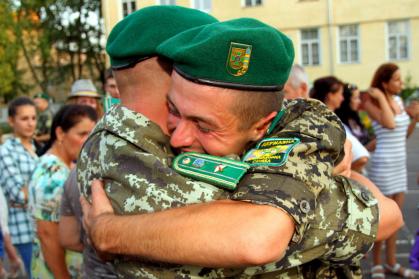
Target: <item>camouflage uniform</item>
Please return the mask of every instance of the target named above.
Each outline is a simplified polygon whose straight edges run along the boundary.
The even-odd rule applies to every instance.
[[[253,278],[313,278],[326,272],[340,272],[336,264],[345,264],[343,269],[348,278],[355,278],[358,271],[358,263],[363,254],[369,250],[376,234],[378,216],[376,202],[368,191],[344,178],[332,179],[331,172],[334,164],[343,155],[341,150],[345,136],[339,120],[321,104],[315,101],[296,101],[287,105],[286,112],[270,137],[297,137],[302,141],[291,152],[285,164],[279,167],[253,167],[240,183],[238,189],[230,195],[232,199],[249,201],[260,204],[267,204],[284,209],[294,218],[296,230],[285,256],[282,260],[271,264],[243,269],[216,269],[139,261],[123,257],[116,260],[116,266],[120,276],[128,278]],[[187,204],[225,198],[228,193],[204,183],[197,183],[175,174],[169,167],[169,162],[172,156],[167,139],[158,127],[143,116],[122,107],[117,106],[100,122],[84,146],[78,165],[80,186],[83,194],[89,196],[90,181],[94,178],[105,178],[107,192],[117,213],[127,214],[154,211]],[[317,259],[317,263],[304,264]],[[348,211],[355,213],[349,215]]]
[[[340,161],[343,154],[342,147],[345,139],[341,124],[335,114],[325,108],[323,104],[314,100],[295,100],[286,103],[286,111],[279,123],[268,137],[289,138],[297,137],[302,141],[290,153],[285,165],[272,167],[260,166],[253,167],[240,183],[239,187],[230,198],[237,200],[245,200],[259,204],[266,204],[285,209],[293,216],[296,223],[296,231],[285,255],[281,261],[259,267],[247,268],[244,273],[250,275],[258,274],[257,278],[289,278],[290,267],[298,267],[290,270],[295,273],[291,278],[362,278],[359,261],[371,248],[377,234],[378,214],[377,201],[367,189],[353,180],[341,176],[333,177],[331,173],[334,165]]]
[[[48,135],[49,135],[52,123],[53,118],[53,114],[49,107],[44,111],[40,112],[39,112],[37,120],[36,135],[38,136],[47,134]]]

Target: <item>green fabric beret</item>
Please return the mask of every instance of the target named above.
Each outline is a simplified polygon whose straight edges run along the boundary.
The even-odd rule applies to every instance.
[[[143,8],[129,15],[119,22],[112,30],[107,41],[106,51],[109,55],[112,68],[116,70],[133,66],[142,60],[156,55],[156,49],[159,44],[171,37],[185,30],[202,25],[212,23],[217,21],[214,17],[198,10],[177,6],[150,6],[152,7]]]
[[[195,82],[216,86],[246,90],[269,91],[281,90],[287,80],[293,63],[294,53],[292,41],[278,30],[255,19],[249,18],[241,18],[197,27],[183,32],[162,43],[157,49],[159,54],[173,60],[175,70],[184,77]]]

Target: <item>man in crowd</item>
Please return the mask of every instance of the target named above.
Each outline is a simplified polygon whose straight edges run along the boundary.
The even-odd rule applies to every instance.
[[[124,106],[115,105],[98,125],[84,148],[86,150],[97,149],[96,143],[106,147],[108,143],[113,146],[110,151],[115,151],[124,162],[130,158],[140,159],[137,155],[139,147],[130,143],[139,144],[144,141],[147,148],[152,148],[154,154],[163,155],[165,151],[156,151],[159,147],[159,142],[165,142],[165,148],[170,152],[170,147],[166,136],[155,123],[149,130],[151,132],[144,135],[136,135],[135,132],[150,121],[146,117],[150,118],[154,122],[166,126],[167,117],[166,96],[170,83],[171,64],[165,60],[156,58],[156,47],[162,42],[182,31],[200,25],[215,22],[215,18],[205,13],[192,9],[180,7],[155,6],[143,9],[130,15],[123,20],[124,25],[118,24],[110,35],[107,47],[107,51],[116,55],[111,55],[113,68],[118,69],[115,73],[121,101]],[[88,170],[96,170],[99,178],[103,174],[110,179],[130,172],[128,160],[124,170],[119,170],[110,162],[115,162],[113,158],[109,158],[108,164],[103,164],[103,159],[108,160],[107,150],[102,150],[97,162],[92,155],[92,161],[85,161],[86,151],[82,152],[79,165],[88,162]],[[106,266],[100,263],[91,246],[85,244],[85,273],[87,278],[101,278],[109,275],[112,271]],[[119,35],[122,31],[127,36],[134,36],[135,41],[127,45]],[[79,172],[85,173],[87,169],[82,167]],[[116,50],[109,42],[113,41],[116,45]],[[154,142],[154,136],[161,139]],[[141,111],[143,115],[137,114],[136,111]],[[154,112],[154,117],[150,116],[150,112]],[[109,134],[109,127],[114,128]]]
[[[294,64],[291,70],[290,75],[284,87],[284,99],[294,99],[298,98],[307,99],[309,96],[309,84],[308,77],[303,67],[298,64]]]
[[[37,124],[36,131],[34,139],[42,146],[49,140],[50,136],[50,129],[52,124],[53,114],[50,107],[49,102],[50,98],[47,94],[42,92],[34,96],[33,100],[36,106],[37,110]]]
[[[187,263],[187,264],[201,265],[201,266],[240,266],[240,265],[254,265],[254,264],[268,263],[276,260],[282,256],[291,239],[295,244],[290,257],[286,258],[281,267],[273,267],[274,265],[261,267],[259,268],[231,271],[236,276],[237,272],[263,273],[287,268],[293,265],[292,257],[298,257],[297,251],[308,247],[310,240],[302,241],[306,229],[308,229],[308,220],[316,216],[314,210],[316,197],[327,183],[330,182],[330,179],[320,174],[320,181],[310,178],[306,175],[315,169],[304,169],[304,164],[301,164],[302,159],[307,150],[314,147],[321,147],[320,145],[310,144],[306,142],[297,147],[295,145],[298,144],[299,139],[288,139],[286,144],[285,141],[280,142],[274,140],[269,143],[271,146],[287,151],[282,153],[286,155],[273,158],[267,158],[266,160],[271,160],[272,165],[269,166],[282,167],[272,171],[287,173],[293,179],[290,180],[283,177],[280,180],[282,184],[286,185],[288,181],[288,187],[293,190],[288,190],[284,188],[275,193],[280,196],[276,202],[272,201],[272,189],[269,188],[270,183],[265,184],[268,187],[267,189],[256,189],[255,184],[252,185],[252,178],[254,183],[262,182],[261,177],[250,175],[242,181],[244,186],[239,188],[241,191],[237,191],[233,198],[238,200],[249,200],[255,203],[268,204],[273,206],[260,205],[258,206],[240,202],[225,201],[215,202],[210,204],[191,206],[190,209],[193,216],[197,209],[198,212],[206,214],[209,209],[212,213],[216,213],[215,216],[222,217],[226,215],[225,212],[229,212],[229,215],[223,219],[231,224],[227,226],[221,226],[220,236],[232,241],[220,241],[215,250],[209,252],[219,251],[215,254],[215,257],[209,257],[207,252],[202,251],[202,247],[206,247],[196,243],[203,243],[194,241],[192,239],[187,243],[184,241],[167,243],[173,250],[163,255],[153,254],[156,250],[154,246],[148,246],[147,241],[140,240],[148,249],[145,250],[152,253],[145,255],[138,251],[131,253],[133,250],[130,251],[127,254],[137,254],[155,260],[167,261],[167,262]],[[167,160],[171,158],[164,153],[168,151],[167,145],[163,143],[163,138],[158,138],[157,144],[154,142],[156,130],[152,123],[148,119],[140,118],[134,112],[121,111],[126,116],[125,123],[115,122],[118,115],[109,118],[108,123],[105,116],[104,124],[108,130],[108,134],[101,138],[94,134],[93,137],[87,143],[80,159],[79,178],[81,178],[82,188],[85,194],[89,194],[88,188],[91,178],[100,176],[100,172],[108,174],[104,176],[110,181],[107,182],[107,189],[118,213],[156,211],[156,207],[159,209],[173,207],[181,204],[193,203],[214,198],[216,191],[213,188],[207,188],[213,192],[209,197],[207,193],[199,187],[192,187],[190,181],[180,185],[189,187],[189,195],[184,195],[184,193],[173,191],[175,187],[167,182],[168,178],[176,177],[175,183],[180,181],[176,174],[167,169]],[[250,78],[250,82],[254,82],[255,84],[243,82],[234,83],[230,76],[221,76],[221,79],[214,78],[211,86],[206,87],[219,86],[240,88],[237,91],[245,91],[237,94],[248,94],[247,97],[259,97],[265,101],[277,100],[279,103],[273,103],[275,109],[267,108],[271,113],[256,122],[255,126],[249,125],[256,129],[250,129],[244,133],[247,138],[243,139],[242,133],[240,135],[234,133],[237,132],[237,119],[227,119],[227,122],[235,125],[231,126],[231,129],[226,129],[227,136],[230,137],[229,141],[222,142],[221,137],[218,137],[218,146],[217,146],[217,136],[212,139],[213,142],[199,142],[198,140],[186,132],[185,136],[172,137],[172,145],[180,147],[184,151],[206,151],[215,155],[226,155],[231,153],[241,154],[242,150],[235,146],[242,146],[242,149],[248,141],[256,141],[262,137],[270,126],[276,130],[278,129],[283,132],[286,127],[287,129],[295,129],[295,126],[287,125],[295,118],[295,115],[287,114],[287,109],[277,115],[277,109],[280,105],[280,99],[277,99],[276,91],[285,82],[289,69],[286,68],[291,64],[293,59],[292,44],[290,49],[285,47],[278,52],[283,55],[281,59],[291,61],[287,64],[281,66],[284,70],[284,75],[281,76],[279,81],[268,77],[260,83],[257,82],[253,73]],[[330,170],[334,162],[339,161],[341,150],[340,147],[344,138],[339,136],[339,130],[342,132],[339,122],[332,119],[332,114],[323,111],[324,115],[330,121],[335,124],[331,125],[335,135],[333,138],[322,139],[328,141],[333,146],[328,145],[333,151],[332,154],[326,155],[328,152],[325,149],[319,150],[319,154],[323,155],[317,156],[319,161],[307,161],[308,168],[315,168],[317,171],[324,168],[324,170]],[[201,274],[220,274],[220,272],[226,276],[230,271],[207,270],[201,268],[195,270],[191,267],[178,268],[169,266],[161,267],[151,265],[147,267],[143,265],[143,270],[141,268],[130,273],[130,276],[145,276],[145,273],[149,275],[161,276],[173,273],[186,272],[191,275],[194,272]],[[273,37],[282,42],[279,44],[282,47],[284,44],[290,48],[290,43],[287,38],[281,34],[276,33],[277,31],[259,22],[248,22],[246,20],[232,23],[225,23],[219,27],[217,24],[208,25],[211,28],[221,28],[222,31],[225,28],[230,31],[243,24],[249,23],[252,26],[253,23],[254,27],[261,28],[267,32],[268,37]],[[375,199],[370,197],[367,191],[361,191],[356,185],[352,185],[353,189],[359,189],[353,191],[362,194],[365,199],[361,202],[370,215],[367,218],[373,225],[364,222],[363,225],[371,228],[362,232],[366,238],[364,240],[370,238],[366,242],[372,241],[375,236],[374,224],[375,222],[373,210]],[[195,71],[185,73],[184,68],[177,67],[173,77],[174,84],[171,92],[175,92],[174,88],[177,86],[178,90],[176,92],[182,92],[180,88],[186,90],[189,85],[189,92],[195,92],[205,91],[205,85],[188,84],[188,81],[184,78]],[[184,48],[171,47],[174,51],[181,49],[179,56],[175,58],[170,55],[166,55],[175,61],[175,65],[186,65],[186,70],[188,70],[188,65],[193,67],[198,66],[191,61],[197,61],[196,58],[201,57],[201,53],[195,49],[195,52],[190,52],[196,56],[189,57],[189,60],[182,55],[189,53],[188,45],[186,44]],[[214,232],[214,224],[209,220],[216,220],[222,223],[220,219],[192,218],[195,221],[187,224],[204,228],[204,235],[198,234],[197,237],[213,236],[209,232]],[[121,81],[131,81],[130,83],[125,83],[127,93],[134,80],[135,68],[140,69],[141,64],[150,59],[143,61],[130,70],[117,71],[116,78],[120,86],[119,77],[121,78]],[[247,72],[246,66],[237,68],[235,62],[237,58],[237,51],[242,51],[247,54],[248,48],[240,49],[241,46],[239,43],[237,48],[233,51],[230,49],[230,53],[234,53],[230,56],[232,62],[231,71],[234,78],[235,73],[237,76],[241,76]],[[174,101],[171,96],[178,101],[176,102],[178,105],[188,103],[186,100],[191,98],[195,100],[208,100],[205,94],[195,98],[192,96],[169,95],[169,104],[173,105]],[[144,129],[153,127],[154,131],[146,134],[127,132],[126,126],[131,125],[130,128],[135,128],[133,125],[136,124]],[[181,126],[189,123],[177,124],[177,121],[171,121],[173,133],[181,134],[185,127]],[[310,106],[301,104],[292,104],[297,107],[299,112],[297,115],[302,116],[306,111],[310,111]],[[247,159],[251,161],[258,153],[261,153],[263,148],[257,147],[256,150],[251,150]],[[255,61],[266,61],[266,58],[271,54],[270,52],[259,52],[259,60],[255,58]],[[198,144],[185,147],[185,143],[181,143],[182,146],[179,146],[179,142],[176,143],[175,139],[179,141],[192,140]],[[205,124],[205,116],[195,117],[192,122],[196,124]],[[176,221],[182,215],[177,215],[177,212],[182,212],[185,208],[180,210],[168,210],[175,213],[169,220]],[[250,254],[230,254],[229,251],[238,251],[250,250]],[[195,106],[194,102],[188,105],[183,105],[183,108],[196,108],[201,110],[203,106]],[[214,35],[219,33],[216,30],[204,30],[208,32],[202,32],[206,34],[212,34],[220,40],[221,37]],[[358,252],[361,252],[358,256],[353,255],[344,258],[349,261],[359,259],[359,255],[362,254],[361,249]],[[256,161],[255,165],[252,167],[259,172],[265,172],[265,165],[259,168]],[[178,108],[171,107],[170,110],[175,109],[171,111],[171,116],[178,117]],[[312,104],[311,112],[313,116],[313,111],[322,109],[318,104]],[[134,148],[134,152],[128,153],[118,147],[131,146],[126,149]],[[196,81],[200,83],[208,83],[207,77],[197,78]],[[229,162],[219,159],[221,171]],[[153,156],[145,155],[143,150],[150,151],[150,150],[155,152],[149,152],[158,157],[153,159]],[[249,234],[243,238],[237,236],[242,236],[241,233],[235,234],[234,232],[240,232],[241,229]],[[158,170],[144,175],[144,170],[150,170],[154,167]],[[340,224],[346,223],[349,229],[353,225],[349,219]],[[122,102],[124,104],[124,91],[122,86],[120,87]],[[121,137],[121,135],[125,136],[125,143],[122,143],[115,136]],[[199,129],[202,133],[207,133],[208,127],[200,127]],[[109,228],[108,232],[104,232],[108,236],[112,235],[113,226]],[[328,191],[323,191],[326,196],[321,196],[327,200],[330,198]],[[103,150],[98,151],[91,147],[100,145]],[[119,237],[115,236],[115,241],[108,241],[108,244],[112,242],[117,243],[120,241]],[[111,159],[110,154],[114,152],[120,156]],[[344,231],[343,233],[349,238],[351,233],[361,233]],[[180,40],[193,41],[191,37],[186,39],[179,35]],[[124,179],[129,181],[131,179],[131,185],[124,185]],[[336,214],[336,207],[331,206],[327,211],[332,212],[330,209],[333,208],[334,214]],[[353,200],[347,201],[347,197],[339,196],[345,200],[344,202],[356,202]],[[197,164],[202,164],[202,160],[192,159]],[[316,228],[324,231],[332,229],[326,225],[327,228]],[[255,46],[262,46],[264,42],[255,42]],[[278,120],[284,121],[284,126],[280,124],[276,127]],[[124,243],[124,248],[117,248],[118,252],[128,248]],[[111,144],[118,149],[111,151],[109,148]],[[168,186],[168,188],[155,184],[159,182]],[[233,249],[223,249],[227,243]],[[242,27],[244,34],[253,28],[247,29]],[[124,177],[122,173],[132,174],[130,177]],[[225,230],[228,227],[233,229],[228,234]],[[155,122],[158,123],[165,122],[161,119],[156,119]],[[348,188],[348,182],[339,181]],[[263,194],[266,194],[267,198],[261,200],[260,198]],[[214,113],[217,117],[224,113],[218,114],[215,111],[208,114]],[[98,163],[94,164],[94,158],[99,158]],[[319,120],[314,117],[313,120],[317,125]],[[185,232],[189,238],[194,237],[186,231]],[[201,74],[205,72],[202,68],[198,67]],[[149,104],[146,102],[142,106],[147,108]],[[232,35],[228,33],[221,32],[221,35]],[[226,92],[227,95],[221,97],[229,98],[229,92]],[[140,140],[147,136],[147,140],[142,142]],[[197,188],[200,195],[194,195]],[[379,197],[382,207],[383,197]],[[164,224],[156,219],[156,224]],[[213,99],[215,96],[220,97],[221,95],[214,93]],[[337,192],[340,191],[337,189],[327,189]],[[301,270],[295,269],[292,272],[301,272]],[[155,204],[163,201],[163,205],[158,205]],[[182,239],[182,237],[175,239],[174,234],[172,240]],[[200,49],[206,49],[198,43]],[[164,125],[160,125],[164,131],[166,129]],[[243,57],[238,56],[238,63]],[[138,224],[140,227],[145,223],[140,222]],[[178,243],[185,244],[178,248]],[[148,190],[154,193],[147,195]],[[248,92],[258,90],[258,93]],[[286,156],[290,154],[290,158],[287,160]],[[324,126],[318,126],[323,129],[327,128]],[[108,166],[103,164],[107,160]],[[256,249],[249,249],[249,245]],[[203,38],[200,33],[197,37]],[[318,214],[317,218],[324,217]],[[321,161],[320,157],[326,155]],[[143,239],[135,234],[138,239]],[[334,250],[339,255],[338,249]],[[193,85],[199,86],[193,89]],[[290,167],[292,164],[296,164],[294,167]],[[293,196],[294,199],[290,199],[289,196]],[[260,234],[266,237],[260,238]],[[248,112],[253,110],[242,110]],[[135,245],[134,250],[139,247]],[[219,253],[220,250],[226,254]],[[261,68],[256,67],[260,72]],[[113,162],[120,162],[119,165]],[[323,178],[326,181],[320,182]],[[158,213],[156,216],[163,216]],[[215,61],[219,65],[220,61]],[[396,220],[401,215],[395,217]],[[333,144],[339,143],[334,147]],[[283,191],[281,198],[280,192]],[[286,56],[290,54],[291,58]],[[188,244],[196,247],[190,247]],[[276,69],[278,65],[274,65]],[[259,115],[253,116],[257,118]],[[284,197],[287,196],[288,201]],[[128,267],[128,271],[132,266]],[[281,116],[284,113],[283,119]],[[299,123],[304,124],[304,121]],[[139,150],[135,151],[136,147]],[[242,210],[245,210],[245,215]],[[210,43],[208,45],[215,45]],[[268,92],[261,92],[261,91],[268,91]],[[226,115],[232,116],[228,113]],[[229,130],[232,132],[228,134]],[[266,174],[262,175],[263,178]],[[365,249],[368,245],[364,246]],[[289,54],[287,51],[291,51]],[[183,59],[177,59],[183,57]],[[216,106],[213,107],[216,110]],[[262,111],[266,108],[262,108]],[[151,116],[151,112],[148,111]],[[138,162],[135,162],[135,158]],[[302,167],[302,169],[296,167]],[[253,218],[249,218],[251,215]]]
[[[111,68],[110,68],[106,70],[105,75],[105,82],[103,87],[105,94],[103,102],[103,105],[105,113],[110,110],[110,109],[113,105],[121,103],[120,102],[120,97],[118,88]]]

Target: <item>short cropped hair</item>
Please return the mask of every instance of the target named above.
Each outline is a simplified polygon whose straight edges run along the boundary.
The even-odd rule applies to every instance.
[[[28,97],[27,97],[21,96],[23,97],[18,97],[9,102],[8,107],[8,115],[9,117],[13,117],[16,116],[18,108],[22,106],[26,106],[27,105],[35,107],[35,103]]]
[[[262,118],[270,114],[272,112],[281,110],[284,95],[282,91],[269,92],[247,91],[238,90],[234,90],[238,97],[236,101],[232,105],[231,109],[234,114],[239,117],[240,121],[239,130],[241,131],[245,130],[249,128],[255,123]],[[233,90],[231,89],[225,89],[228,90]]]
[[[107,68],[109,69],[106,69],[104,77],[105,81],[105,83],[108,79],[113,78],[114,78],[114,74],[113,73],[112,68]]]

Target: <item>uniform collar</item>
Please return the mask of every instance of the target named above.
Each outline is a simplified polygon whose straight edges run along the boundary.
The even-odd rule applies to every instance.
[[[104,129],[113,134],[123,139],[148,152],[158,156],[166,156],[171,153],[169,138],[166,136],[158,125],[150,120],[142,114],[129,109],[121,105],[114,105],[111,109],[104,117],[102,121]]]

